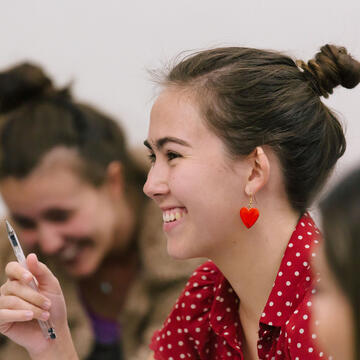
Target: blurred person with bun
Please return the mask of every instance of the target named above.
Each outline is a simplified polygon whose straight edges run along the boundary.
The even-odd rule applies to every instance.
[[[185,262],[180,265],[168,257],[164,248],[161,213],[143,194],[142,188],[146,178],[147,165],[145,152],[129,151],[124,132],[117,122],[94,107],[77,102],[72,98],[69,88],[57,89],[39,66],[25,63],[13,67],[0,73],[0,190],[24,250],[36,252],[41,260],[48,264],[60,281],[68,306],[68,319],[77,351],[82,359],[144,359],[148,353],[147,344],[153,331],[165,318],[173,302],[179,294],[194,265]],[[24,350],[1,335],[0,342],[0,358],[25,359]],[[1,284],[6,281],[3,270],[13,255],[7,239],[3,222],[1,227],[0,252]]]

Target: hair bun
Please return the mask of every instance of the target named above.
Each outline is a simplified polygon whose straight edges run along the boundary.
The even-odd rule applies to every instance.
[[[6,71],[0,73],[0,113],[5,113],[12,110],[26,102],[36,97],[47,93],[53,89],[52,82],[45,74],[41,68],[35,65],[28,63],[22,63],[11,68]]]
[[[353,58],[347,51],[346,48],[327,44],[327,45],[321,47],[320,51],[316,54],[314,59],[310,60],[307,64],[299,59],[296,63],[303,71],[307,79],[308,79],[319,96],[323,96],[326,98],[332,93],[334,88],[339,85],[349,89],[355,87],[360,81],[360,63]]]

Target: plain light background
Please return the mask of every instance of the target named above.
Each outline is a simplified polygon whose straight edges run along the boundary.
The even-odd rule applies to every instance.
[[[101,1],[83,0],[34,0],[28,1],[14,0],[0,2],[0,71],[17,62],[27,60],[41,64],[59,86],[72,82],[74,95],[79,99],[94,104],[120,120],[128,134],[130,145],[140,145],[146,137],[150,109],[156,93],[147,70],[161,68],[180,53],[187,50],[198,50],[216,46],[235,45],[280,50],[296,58],[308,61],[326,42],[345,46],[354,57],[360,60],[360,0],[305,0],[301,1],[281,0],[226,1],[198,0],[154,0],[150,1],[128,0],[105,0]],[[325,103],[336,110],[346,127],[348,146],[345,156],[341,159],[329,186],[356,164],[360,164],[360,85],[351,91],[339,87]],[[0,216],[5,211],[0,200]]]

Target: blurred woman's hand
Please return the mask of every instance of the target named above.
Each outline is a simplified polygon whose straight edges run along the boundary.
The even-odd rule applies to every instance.
[[[39,262],[35,254],[30,254],[27,258],[27,264],[29,271],[16,262],[12,262],[8,263],[5,270],[8,278],[7,282],[0,287],[0,332],[11,340],[25,348],[33,359],[43,359],[47,358],[56,359],[76,359],[77,357],[73,346],[69,329],[67,323],[66,305],[60,285],[57,279],[43,263]],[[36,319],[45,321],[50,319],[57,336],[55,340],[45,338]],[[31,288],[29,285],[34,276],[38,283],[39,292]]]

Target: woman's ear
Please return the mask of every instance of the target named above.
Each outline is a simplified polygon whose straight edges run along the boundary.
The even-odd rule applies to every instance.
[[[113,161],[108,165],[107,169],[106,180],[106,186],[112,196],[118,198],[118,196],[123,196],[125,189],[125,182],[123,174],[123,168],[121,162],[117,161]]]
[[[266,185],[269,179],[270,175],[270,163],[269,158],[265,151],[263,147],[258,146],[249,156],[248,158],[250,166],[250,174],[246,182],[245,188],[245,192],[248,196],[256,194],[262,187]]]

